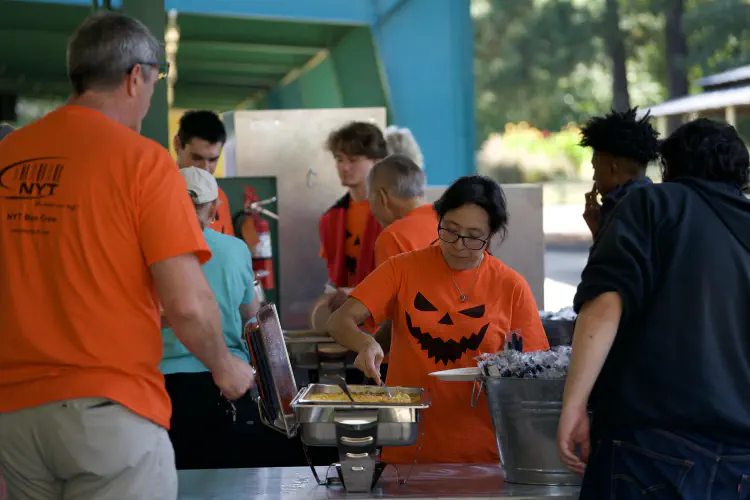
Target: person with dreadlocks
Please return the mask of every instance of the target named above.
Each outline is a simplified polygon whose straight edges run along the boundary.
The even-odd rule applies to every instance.
[[[750,400],[746,391],[750,377],[750,315],[747,304],[750,287],[750,201],[742,194],[750,175],[749,149],[733,126],[703,118],[682,125],[660,144],[663,182],[631,190],[619,203],[594,243],[574,299],[574,310],[578,314],[558,431],[558,448],[564,464],[583,475],[580,500],[659,498],[672,500],[750,498]]]
[[[652,126],[648,114],[640,119],[637,118],[637,107],[623,112],[613,111],[602,117],[593,117],[581,129],[582,137],[580,146],[593,148],[592,164],[594,169],[594,185],[591,192],[586,194],[586,206],[583,216],[594,240],[610,217],[614,208],[623,197],[633,189],[651,184],[651,180],[646,176],[647,164],[657,159],[659,146],[658,133]],[[602,196],[601,205],[598,200],[598,195]]]

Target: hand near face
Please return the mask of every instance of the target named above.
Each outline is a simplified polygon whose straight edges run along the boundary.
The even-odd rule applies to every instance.
[[[596,237],[599,229],[601,206],[598,201],[598,194],[595,183],[592,190],[585,195],[586,201],[583,217],[594,238]]]

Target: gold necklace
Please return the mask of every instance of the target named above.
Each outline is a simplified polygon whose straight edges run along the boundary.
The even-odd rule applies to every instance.
[[[465,293],[461,289],[458,284],[452,271],[449,266],[449,270],[451,274],[451,277],[456,288],[459,293],[459,300],[462,304],[468,300],[468,295],[477,277],[483,261],[484,257],[484,252],[480,258],[480,262],[478,265],[474,275]]]

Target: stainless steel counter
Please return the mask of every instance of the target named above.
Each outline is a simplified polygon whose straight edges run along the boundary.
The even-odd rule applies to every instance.
[[[501,498],[519,500],[533,500],[551,498],[558,500],[572,500],[578,498],[578,487],[554,487],[519,485],[504,483],[500,467],[496,465],[450,465],[428,466],[416,466],[406,485],[398,485],[395,468],[389,466],[384,472],[376,488],[369,494],[351,494],[348,498],[365,499],[375,499],[379,498],[462,499]],[[180,488],[179,500],[234,500],[251,499],[316,500],[346,498],[346,494],[341,487],[318,486],[309,468],[268,468],[264,469],[239,469],[179,471]],[[327,467],[317,468],[320,477],[324,477]],[[400,467],[404,475],[409,467]],[[331,469],[329,474],[336,475],[335,470]]]

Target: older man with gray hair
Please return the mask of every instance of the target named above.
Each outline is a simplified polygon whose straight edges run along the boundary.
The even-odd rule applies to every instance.
[[[182,344],[212,372],[214,382],[225,397],[235,399],[245,394],[253,383],[252,367],[230,353],[224,340],[218,306],[200,266],[211,255],[186,192],[185,183],[166,149],[138,134],[156,86],[166,72],[159,42],[141,22],[111,11],[88,18],[74,33],[67,48],[68,76],[75,91],[67,104],[0,140],[1,173],[0,201],[0,341],[0,467],[12,499],[111,498],[176,499],[177,481],[173,450],[166,430],[172,412],[159,365],[162,355],[159,303]]]
[[[400,254],[424,248],[437,241],[438,223],[437,216],[432,205],[425,202],[426,177],[422,169],[408,156],[401,154],[393,154],[374,164],[368,175],[367,182],[370,207],[374,217],[385,227],[374,244],[375,265],[379,266],[390,258]],[[383,346],[384,353],[389,351],[391,339],[391,322],[387,319],[378,330],[374,338]],[[387,367],[387,359],[381,367],[381,379],[385,379]]]
[[[437,220],[432,205],[425,203],[424,196],[426,177],[422,169],[410,158],[401,154],[393,154],[378,162],[372,167],[368,175],[368,194],[372,213],[384,228],[375,245],[375,262],[376,266],[396,255],[428,246],[437,239]]]

